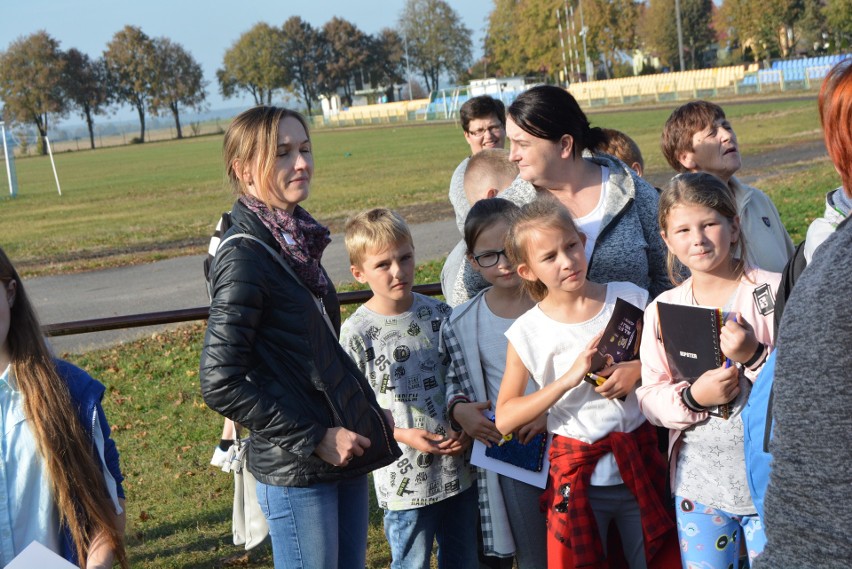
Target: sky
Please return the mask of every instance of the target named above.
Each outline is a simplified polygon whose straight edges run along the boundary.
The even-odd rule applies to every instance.
[[[395,27],[405,0],[313,0],[307,3],[284,0],[243,0],[239,2],[217,0],[15,0],[1,0],[0,5],[0,51],[5,50],[12,41],[43,29],[60,42],[60,48],[66,50],[73,47],[93,57],[100,56],[114,33],[128,24],[138,26],[150,37],[164,36],[183,45],[202,66],[208,85],[208,106],[212,109],[253,104],[250,98],[221,99],[214,72],[221,66],[225,51],[246,31],[259,21],[279,26],[291,16],[298,15],[315,27],[319,27],[336,15],[349,20],[365,33],[374,34],[386,27]],[[447,0],[473,34],[474,59],[481,56],[487,17],[493,6],[492,0]],[[135,117],[134,111],[124,107],[114,118],[122,119]]]

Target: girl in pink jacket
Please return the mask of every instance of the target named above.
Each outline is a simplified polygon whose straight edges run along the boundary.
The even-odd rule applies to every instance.
[[[709,173],[691,173],[675,176],[660,196],[659,223],[668,251],[669,272],[677,287],[661,294],[646,309],[641,347],[642,385],[636,390],[640,407],[651,423],[669,428],[669,461],[683,568],[737,566],[741,540],[744,535],[750,560],[762,551],[765,540],[762,525],[750,496],[746,476],[741,412],[755,378],[772,347],[774,297],[781,275],[748,266],[734,197],[725,183]],[[690,383],[671,370],[659,331],[657,303],[663,303],[722,308],[724,325],[720,329],[720,345],[727,364],[708,371]],[[683,266],[689,269],[692,276],[678,283]],[[727,407],[727,417],[714,411],[722,405]]]

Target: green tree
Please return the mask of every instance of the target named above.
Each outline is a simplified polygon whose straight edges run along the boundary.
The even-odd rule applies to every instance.
[[[4,116],[9,121],[34,124],[39,133],[41,154],[46,154],[45,138],[48,134],[49,116],[60,117],[66,113],[66,106],[63,92],[63,80],[66,61],[59,47],[59,42],[44,31],[39,31],[28,36],[22,37],[11,43],[5,52],[0,53],[0,98],[4,103]]]
[[[731,36],[744,52],[750,49],[754,60],[767,59],[778,56],[787,57],[792,54],[799,40],[800,20],[806,12],[806,0],[726,0],[721,9],[723,19],[731,32]]]
[[[471,30],[463,25],[458,14],[443,0],[407,0],[399,19],[398,28],[408,47],[408,56],[412,66],[420,71],[428,91],[437,89],[441,73],[447,73],[452,80],[464,73],[471,59]]]
[[[827,0],[823,12],[828,30],[832,38],[835,50],[846,49],[852,44],[852,0]]]
[[[524,46],[520,39],[517,23],[521,15],[521,4],[516,0],[494,0],[494,8],[488,16],[488,27],[484,49],[494,76],[511,76],[527,74],[528,69]]]
[[[65,54],[65,65],[63,87],[67,105],[77,109],[86,122],[90,140],[90,148],[95,150],[94,126],[94,116],[105,113],[110,100],[110,95],[105,64],[102,58],[93,60],[87,55],[74,48],[70,48]]]
[[[152,88],[156,79],[155,49],[153,41],[138,27],[128,25],[115,34],[108,44],[104,56],[110,84],[116,102],[129,104],[136,109],[140,122],[140,141],[145,142],[145,117],[152,94]]]
[[[320,94],[330,92],[327,70],[327,66],[329,58],[329,45],[321,31],[315,29],[307,22],[303,20],[298,16],[292,16],[283,25],[283,56],[286,67],[290,70],[291,76],[292,89],[306,106],[308,115],[312,115],[313,103],[318,100]]]
[[[558,8],[564,14],[565,0],[495,0],[495,8],[490,15],[486,51],[497,74],[508,75],[537,74],[555,79],[562,66],[562,54],[556,12]],[[578,45],[582,45],[583,23],[585,27],[586,50],[591,61],[601,61],[607,77],[611,76],[614,62],[619,60],[621,52],[632,49],[635,45],[638,6],[633,0],[583,0],[582,18],[579,4],[575,4],[573,25]],[[564,30],[567,40],[569,32]],[[577,49],[581,57],[583,50]],[[566,45],[566,51],[571,47]]]
[[[521,20],[518,22],[520,39],[524,42],[525,58],[527,62],[528,72],[552,78],[557,77],[562,65],[561,48],[556,15],[556,10],[563,7],[564,3],[559,0],[538,0],[522,4]]]
[[[156,114],[170,111],[175,121],[178,140],[183,138],[180,120],[180,106],[198,110],[202,109],[206,94],[205,83],[201,66],[183,46],[166,38],[158,38],[154,40],[155,53],[156,78],[153,84],[150,111]]]
[[[259,23],[240,36],[237,40],[224,54],[223,67],[216,72],[221,94],[226,98],[231,98],[241,90],[251,94],[256,105],[271,104],[273,93],[287,87],[291,80],[284,56],[284,35],[280,28],[273,27],[265,23]]]
[[[814,54],[821,49],[826,40],[829,36],[829,32],[825,14],[823,10],[823,0],[805,0],[803,13],[798,23],[800,28],[799,37],[801,51],[810,54]],[[850,23],[852,23],[852,14],[848,10],[852,10],[852,3],[847,0],[847,11],[843,13],[850,18]]]
[[[679,69],[679,59],[675,4],[675,0],[651,0],[640,27],[642,42],[654,54],[660,58],[662,64],[672,69]],[[702,55],[716,39],[712,24],[713,9],[712,0],[680,0],[685,64],[690,70],[701,67]]]
[[[636,37],[638,14],[637,4],[632,0],[593,0],[584,3],[584,17],[587,30],[587,47],[589,56],[593,61],[597,60],[601,61],[605,78],[613,77],[613,68],[621,53],[632,49],[636,44]]]
[[[352,104],[353,87],[356,83],[355,78],[356,74],[361,72],[369,57],[369,38],[351,22],[335,16],[323,26],[323,34],[328,43],[328,60],[326,65],[329,88],[334,89],[342,88],[348,105]]]

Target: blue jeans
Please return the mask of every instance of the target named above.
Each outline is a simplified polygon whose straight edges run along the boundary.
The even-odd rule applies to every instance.
[[[269,485],[257,481],[257,495],[261,509],[268,521],[272,543],[274,566],[278,569],[363,569],[366,564],[368,513],[368,482],[365,476],[335,482],[314,484],[308,487],[289,487]]]
[[[390,546],[392,556],[391,569],[429,569],[434,539],[438,541],[438,569],[465,569],[478,567],[477,540],[478,510],[476,488],[472,487],[463,492],[434,504],[408,510],[385,511],[384,520],[385,534]]]

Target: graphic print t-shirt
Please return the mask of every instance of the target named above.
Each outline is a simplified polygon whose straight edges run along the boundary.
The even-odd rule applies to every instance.
[[[439,352],[439,333],[441,325],[451,312],[450,307],[443,302],[415,293],[410,311],[394,316],[383,316],[361,305],[342,326],[340,342],[369,380],[380,406],[391,410],[397,428],[416,428],[446,436],[450,434],[445,393],[446,357]],[[470,471],[463,456],[449,457],[424,453],[400,443],[403,454],[395,463],[373,472],[377,499],[381,508],[389,510],[405,510],[429,505],[457,494],[471,486]]]

